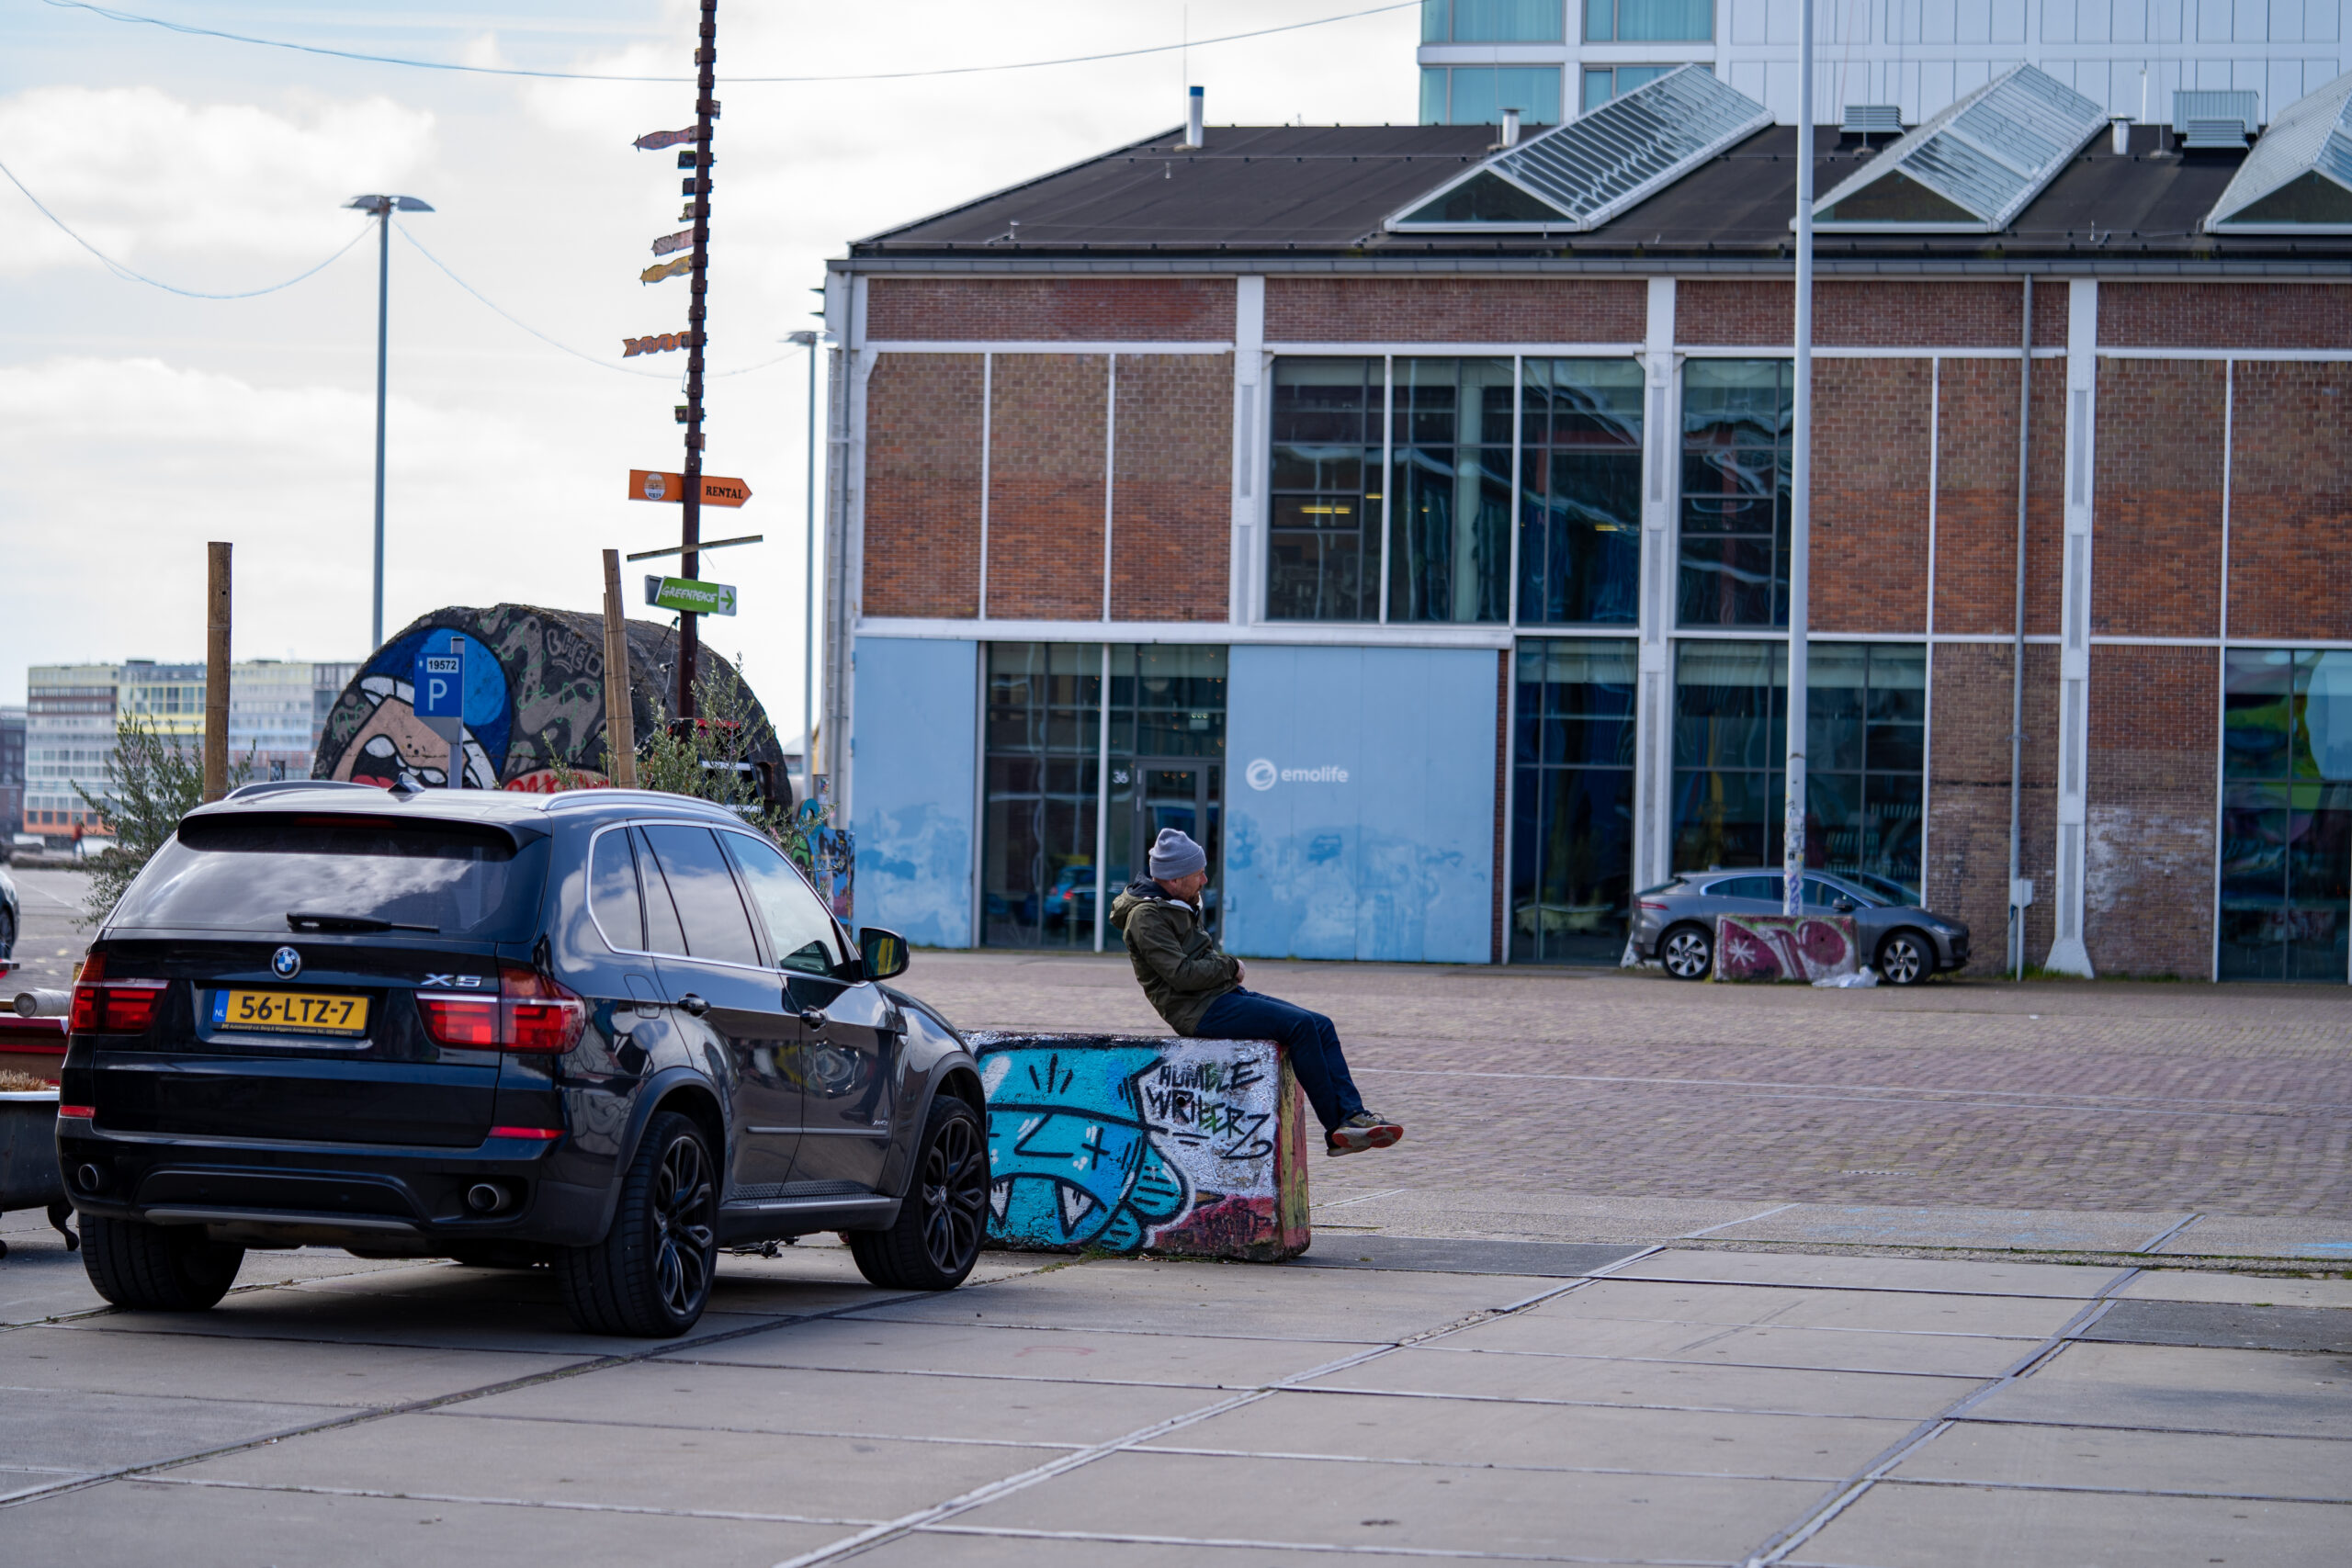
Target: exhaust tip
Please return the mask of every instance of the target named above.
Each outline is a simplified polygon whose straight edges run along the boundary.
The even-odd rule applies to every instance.
[[[503,1185],[492,1182],[479,1182],[470,1186],[466,1191],[466,1201],[469,1208],[478,1213],[496,1213],[506,1208],[511,1201],[508,1191]]]
[[[94,1164],[85,1162],[75,1168],[74,1177],[75,1184],[86,1191],[96,1192],[104,1190],[106,1184],[106,1173]]]

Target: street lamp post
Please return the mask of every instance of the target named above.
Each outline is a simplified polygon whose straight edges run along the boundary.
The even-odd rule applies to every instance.
[[[354,197],[344,206],[373,214],[379,225],[379,314],[374,505],[373,585],[370,650],[382,647],[383,639],[385,526],[384,519],[389,263],[389,221],[391,212],[429,212],[435,209],[418,197],[397,195],[365,195]]]
[[[813,698],[816,514],[815,511],[816,399],[820,333],[808,329],[787,333],[787,341],[808,349],[806,468],[806,522],[805,525],[803,762],[800,799],[809,800],[813,787],[814,733]]]
[[[1814,52],[1815,0],[1800,0],[1800,48],[1794,300],[1794,348],[1791,491],[1792,528],[1784,790],[1783,913],[1793,918],[1802,912],[1802,881],[1805,864],[1809,705],[1809,534],[1811,492],[1814,238]]]

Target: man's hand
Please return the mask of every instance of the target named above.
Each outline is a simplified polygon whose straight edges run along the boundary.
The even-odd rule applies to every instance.
[[[1235,975],[1236,982],[1239,983],[1246,980],[1246,964],[1237,957],[1235,961]]]

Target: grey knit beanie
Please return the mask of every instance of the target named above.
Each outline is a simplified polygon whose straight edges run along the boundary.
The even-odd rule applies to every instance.
[[[1206,863],[1205,851],[1180,829],[1163,828],[1148,852],[1148,863],[1150,876],[1161,880],[1175,880],[1204,870]]]

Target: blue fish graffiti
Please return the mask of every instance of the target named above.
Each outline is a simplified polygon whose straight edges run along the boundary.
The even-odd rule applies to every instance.
[[[1127,1254],[1145,1247],[1152,1230],[1184,1214],[1193,1198],[1186,1175],[1161,1154],[1145,1116],[1138,1082],[1162,1062],[1162,1051],[1148,1044],[980,1046],[988,1095],[993,1231],[999,1239],[1038,1247],[1093,1247]]]

